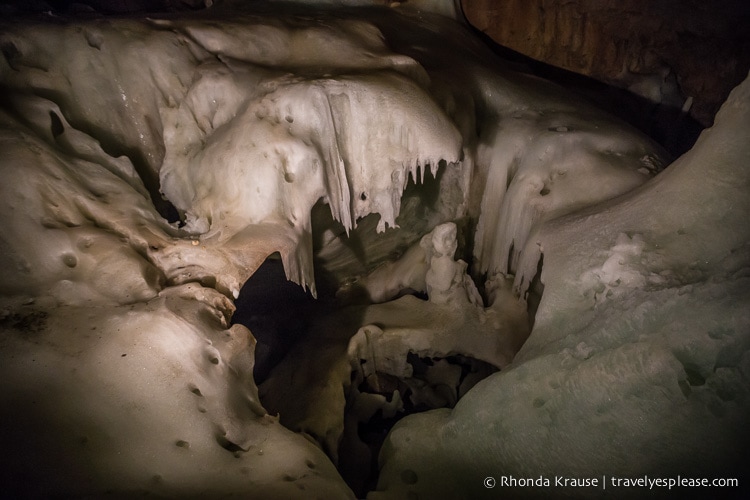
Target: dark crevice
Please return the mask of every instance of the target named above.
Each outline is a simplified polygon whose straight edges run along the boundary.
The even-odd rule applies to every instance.
[[[685,363],[683,367],[687,376],[687,381],[689,385],[694,387],[699,386],[705,385],[706,381],[705,377],[702,375],[698,366],[690,363]]]
[[[535,321],[535,317],[544,292],[544,285],[541,280],[544,256],[542,252],[538,260],[536,272],[530,283],[528,291],[526,293],[525,299],[527,303],[527,307],[530,329],[533,329]]]
[[[316,303],[310,292],[287,279],[283,267],[279,254],[275,253],[268,258],[244,284],[236,301],[236,310],[231,323],[238,323],[247,327],[256,339],[254,377],[258,386],[266,379],[271,371],[283,358],[292,346],[309,328],[309,317]]]
[[[52,135],[56,138],[64,133],[64,127],[62,122],[59,116],[54,111],[50,111],[49,114],[51,122],[50,128]]]
[[[379,475],[378,458],[382,446],[392,427],[405,416],[438,408],[451,408],[477,383],[498,370],[486,362],[457,354],[441,357],[433,357],[412,352],[405,354],[407,363],[412,367],[410,376],[402,377],[378,371],[363,378],[363,371],[353,370],[344,417],[344,432],[337,449],[330,449],[325,437],[315,436],[321,447],[336,463],[342,477],[359,498],[363,498],[376,487]],[[328,304],[322,305],[297,285],[287,280],[278,253],[267,259],[244,285],[236,302],[237,309],[232,322],[246,325],[257,339],[256,350],[255,379],[259,386],[295,345],[316,331],[314,326],[337,303],[332,297],[324,297]],[[361,397],[383,397],[388,404],[368,417],[360,414],[362,406],[355,403]],[[243,453],[241,449],[221,436],[216,440],[226,449],[236,454]],[[304,384],[314,384],[319,381],[299,381]],[[360,360],[360,364],[365,365],[369,360]],[[361,319],[352,319],[357,325]],[[445,376],[447,367],[451,375]],[[273,413],[273,407],[266,407]]]
[[[414,370],[410,378],[401,378],[388,374],[377,372],[361,382],[358,388],[359,392],[384,396],[389,403],[394,399],[396,390],[400,395],[403,406],[402,410],[391,416],[385,416],[382,410],[377,410],[367,422],[357,422],[356,435],[360,443],[358,447],[344,439],[339,450],[340,472],[359,499],[363,498],[376,488],[379,474],[378,459],[381,449],[389,432],[400,420],[409,415],[439,408],[452,408],[463,395],[477,382],[498,371],[495,367],[485,362],[461,355],[438,357],[422,356],[411,352],[407,354],[407,360]],[[438,383],[431,379],[430,370],[439,363],[448,364],[460,367],[460,375],[455,381],[455,386],[451,387]],[[423,395],[415,393],[415,387],[438,394],[446,394],[452,391],[456,397],[432,398],[432,402],[443,401],[438,404],[426,403]],[[360,456],[351,456],[352,450],[356,450]]]
[[[240,453],[244,452],[243,448],[228,440],[225,436],[221,435],[217,435],[216,438],[217,443],[223,448],[233,453]]]

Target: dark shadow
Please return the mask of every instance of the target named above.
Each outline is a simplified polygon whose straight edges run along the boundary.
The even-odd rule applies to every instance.
[[[384,416],[382,410],[377,410],[367,422],[357,422],[356,435],[369,453],[369,463],[360,456],[349,456],[354,449],[361,455],[367,455],[364,448],[357,449],[344,439],[339,450],[339,469],[342,476],[358,498],[364,498],[368,492],[375,490],[379,476],[378,457],[389,432],[400,420],[409,415],[439,408],[453,408],[459,399],[476,383],[497,372],[497,368],[485,362],[465,356],[455,355],[442,358],[421,357],[413,353],[407,353],[407,361],[413,368],[412,378],[403,379],[383,373],[377,372],[360,383],[358,389],[362,394],[375,394],[385,397],[388,402],[393,400],[395,391],[399,391],[404,409],[392,416]],[[454,388],[431,382],[429,371],[437,362],[445,362],[460,369],[460,375]],[[439,396],[442,391],[447,397],[437,397],[430,403],[425,402],[418,396],[413,401],[415,382],[429,388]],[[346,419],[346,425],[350,426],[354,425],[351,419]],[[359,467],[350,467],[349,464],[354,464]],[[360,468],[366,464],[365,469]]]
[[[203,0],[51,0],[32,2],[25,0],[2,0],[0,4],[0,12],[10,14],[23,14],[51,12],[58,15],[90,17],[92,15],[115,15],[172,12],[179,12],[203,10],[206,8]]]
[[[295,283],[287,280],[279,254],[275,253],[268,258],[245,283],[235,304],[236,311],[232,319],[233,324],[238,323],[244,325],[251,331],[257,342],[255,349],[254,379],[258,385],[266,379],[271,371],[283,358],[292,346],[307,330],[315,304],[315,300],[310,293]]]
[[[544,254],[541,254],[538,261],[536,272],[530,283],[528,291],[526,293],[525,299],[527,303],[527,307],[530,331],[531,329],[532,331],[535,323],[535,317],[544,292],[544,285],[541,280],[541,276],[543,267]]]
[[[357,221],[357,226],[347,234],[342,224],[333,219],[329,206],[320,201],[313,207],[311,213],[316,284],[319,292],[333,294],[349,279],[364,275],[386,261],[395,261],[424,235],[434,228],[429,224],[435,222],[440,203],[441,180],[447,168],[453,168],[442,161],[430,171],[426,171],[422,183],[421,168],[417,172],[418,182],[409,175],[406,186],[401,197],[401,210],[396,218],[397,228],[387,228],[384,233],[377,234],[377,226],[380,219],[379,214],[373,213]]]

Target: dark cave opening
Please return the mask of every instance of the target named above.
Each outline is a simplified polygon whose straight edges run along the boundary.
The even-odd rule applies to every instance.
[[[312,439],[330,456],[344,479],[358,497],[362,498],[376,487],[379,475],[378,456],[387,434],[403,418],[412,414],[440,408],[452,408],[478,382],[498,371],[497,367],[483,361],[454,353],[441,356],[410,352],[402,354],[412,371],[411,376],[396,376],[379,370],[364,377],[362,367],[352,366],[350,385],[343,387],[346,403],[343,413],[344,429],[338,444],[332,447],[327,438],[298,427],[299,420],[293,414],[308,412],[305,401],[280,403],[270,392],[279,389],[276,379],[304,386],[295,394],[303,394],[322,381],[306,372],[287,380],[288,366],[301,349],[310,360],[322,355],[312,351],[331,342],[329,326],[334,323],[342,330],[337,341],[345,348],[348,339],[363,325],[364,310],[375,303],[366,294],[356,293],[356,280],[384,263],[396,260],[445,219],[441,212],[446,186],[444,182],[447,168],[455,168],[442,162],[439,168],[425,171],[424,179],[419,168],[416,179],[410,175],[401,200],[401,212],[397,220],[400,228],[391,228],[379,235],[375,229],[379,218],[375,213],[359,220],[357,227],[347,235],[342,225],[332,219],[329,207],[320,201],[312,210],[313,250],[318,299],[286,278],[279,253],[271,255],[245,283],[235,304],[237,309],[232,322],[246,325],[256,338],[254,377],[264,406],[271,414],[278,414],[283,425]],[[458,248],[454,259],[464,259],[471,264],[472,249],[469,222],[456,220],[458,228]],[[395,300],[405,295],[411,295],[423,301],[429,300],[426,292],[406,287],[387,300]],[[362,406],[378,405],[372,401],[379,401],[381,406],[373,412],[362,414]],[[355,286],[343,294],[337,292],[353,280]],[[339,412],[338,407],[326,411]]]
[[[311,312],[318,305],[310,292],[286,278],[280,256],[276,253],[270,256],[244,284],[235,303],[236,311],[231,322],[244,325],[251,331],[256,340],[254,376],[257,385],[267,378],[274,366],[278,364],[294,343],[307,329]]]

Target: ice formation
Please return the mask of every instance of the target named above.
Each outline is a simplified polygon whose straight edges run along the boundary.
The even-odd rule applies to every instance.
[[[544,294],[531,335],[509,367],[479,384],[451,410],[435,411],[406,418],[392,430],[380,458],[382,467],[378,490],[370,498],[428,497],[475,498],[493,497],[482,482],[486,476],[525,478],[641,476],[726,477],[746,480],[749,354],[748,271],[750,260],[747,192],[750,154],[745,138],[750,127],[750,78],[732,92],[716,118],[715,126],[703,133],[695,147],[648,184],[608,203],[543,225],[529,241],[528,259],[539,249],[544,252]],[[549,494],[594,497],[601,492],[586,488],[529,490],[520,488],[503,490],[510,495],[544,496]],[[615,490],[612,495],[626,498],[643,495],[642,491]]]
[[[358,8],[227,1],[186,17],[60,19],[54,16],[0,22],[0,176],[0,250],[7,268],[0,286],[0,416],[1,481],[13,495],[237,495],[254,498],[352,498],[373,489],[372,498],[482,496],[482,477],[494,474],[671,472],[684,452],[693,454],[687,472],[742,456],[740,424],[748,413],[748,315],[738,305],[747,304],[747,176],[748,84],[740,87],[694,150],[654,178],[668,160],[657,144],[548,82],[511,70],[454,18],[453,2],[419,1],[406,6]],[[255,333],[231,320],[241,288],[268,256],[278,252],[287,277],[316,293],[316,281],[333,288],[299,340],[259,387],[253,379]],[[359,424],[399,415],[404,408],[434,410],[404,418],[386,439],[377,486],[369,475],[377,450],[358,433]],[[545,290],[532,330],[527,300],[540,280]]]
[[[315,440],[337,462],[340,450],[349,455],[356,448],[361,470],[350,472],[349,483],[353,475],[363,482],[375,458],[356,434],[357,424],[367,422],[377,411],[389,418],[403,410],[405,406],[436,408],[453,405],[479,380],[496,369],[506,367],[528,336],[528,319],[525,306],[516,300],[498,300],[486,310],[473,282],[466,273],[466,263],[452,258],[456,248],[456,225],[445,222],[423,237],[419,245],[427,261],[421,280],[428,292],[427,302],[408,295],[379,304],[344,308],[314,323],[308,334],[297,343],[260,387],[261,396],[270,413],[278,413],[284,425]],[[449,362],[449,358],[461,358],[465,363]],[[305,384],[295,383],[300,378],[310,381]]]

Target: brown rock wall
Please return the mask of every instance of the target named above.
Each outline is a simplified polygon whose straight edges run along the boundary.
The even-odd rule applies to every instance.
[[[711,124],[715,113],[732,88],[744,79],[750,68],[750,3],[745,0],[618,0],[461,0],[465,15],[472,24],[500,44],[530,57],[571,71],[589,76],[670,106],[682,106],[688,97],[693,97],[690,115],[706,127]]]

